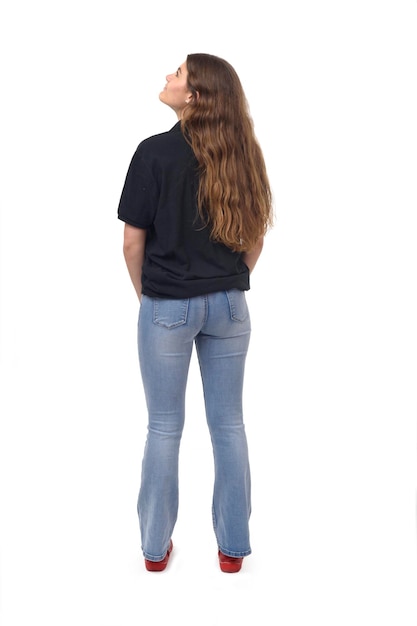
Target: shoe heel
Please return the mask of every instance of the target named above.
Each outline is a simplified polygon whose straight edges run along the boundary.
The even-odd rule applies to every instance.
[[[220,568],[222,572],[227,573],[235,573],[239,572],[242,566],[243,561],[243,557],[232,557],[225,555],[219,550],[218,555]]]
[[[167,566],[170,555],[173,549],[173,543],[171,539],[170,542],[169,547],[165,556],[161,561],[151,561],[145,558],[145,566],[147,570],[152,572],[161,571],[165,570],[166,566]]]

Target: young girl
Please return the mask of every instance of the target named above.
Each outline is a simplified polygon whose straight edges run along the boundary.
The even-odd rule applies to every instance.
[[[138,329],[139,360],[148,410],[148,434],[144,453],[138,507],[142,547],[146,569],[161,572],[166,566],[173,547],[172,538],[178,510],[178,457],[185,416],[185,394],[191,354],[195,344],[202,377],[206,415],[213,449],[215,473],[212,512],[220,567],[223,572],[239,572],[243,558],[250,554],[249,521],[251,510],[250,468],[242,408],[244,369],[251,328],[245,293],[250,287],[249,277],[261,253],[265,234],[272,225],[272,196],[262,152],[256,139],[244,92],[236,72],[228,62],[210,54],[190,54],[175,72],[168,75],[159,99],[176,113],[178,121],[170,131],[150,137],[140,143],[130,164],[118,208],[118,217],[125,222],[124,255],[129,273],[140,302]]]

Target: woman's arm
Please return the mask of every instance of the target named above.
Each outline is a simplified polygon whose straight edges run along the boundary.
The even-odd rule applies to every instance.
[[[264,237],[262,235],[257,241],[253,249],[242,254],[242,259],[248,267],[251,274],[258,260],[263,248],[264,241]]]
[[[142,268],[144,257],[146,238],[146,230],[134,227],[128,224],[125,224],[124,235],[123,252],[129,274],[139,300],[141,300],[142,292]]]

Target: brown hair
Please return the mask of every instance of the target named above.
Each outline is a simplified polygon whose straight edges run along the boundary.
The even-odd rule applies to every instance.
[[[191,54],[187,56],[188,89],[194,94],[191,102],[184,110],[181,122],[184,134],[191,145],[199,164],[200,181],[198,195],[199,211],[206,225],[210,226],[212,239],[222,243],[235,251],[250,251],[257,241],[272,225],[272,195],[263,155],[254,133],[253,123],[239,77],[231,65],[221,58],[207,54]]]

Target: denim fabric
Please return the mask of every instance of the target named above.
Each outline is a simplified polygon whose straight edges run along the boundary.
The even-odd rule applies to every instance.
[[[164,557],[177,519],[178,505],[178,472],[179,450],[185,416],[185,397],[190,358],[195,344],[202,377],[207,422],[210,433],[214,458],[213,523],[219,549],[226,555],[237,557],[247,556],[251,551],[249,539],[249,519],[251,511],[250,491],[251,487],[248,449],[242,411],[242,397],[245,361],[250,337],[250,318],[244,291],[231,290],[185,299],[168,300],[143,296],[140,309],[138,328],[139,359],[148,411],[148,430],[142,466],[141,483],[138,500],[138,510],[143,553],[146,559],[157,561]]]

